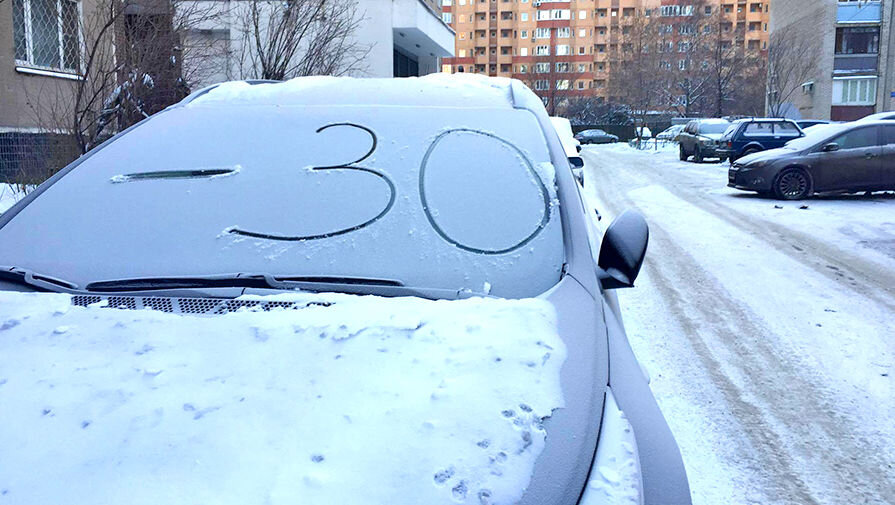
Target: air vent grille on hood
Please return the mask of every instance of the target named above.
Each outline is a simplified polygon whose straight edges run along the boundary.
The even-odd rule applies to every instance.
[[[219,315],[237,311],[242,309],[268,311],[276,308],[283,309],[301,309],[311,306],[330,306],[329,302],[306,302],[242,300],[201,298],[165,297],[115,296],[85,295],[76,295],[72,297],[72,305],[84,307],[104,302],[103,307],[129,310],[150,309],[170,313],[210,315]]]

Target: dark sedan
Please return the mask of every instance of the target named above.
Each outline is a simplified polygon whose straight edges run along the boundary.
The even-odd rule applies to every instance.
[[[575,135],[575,138],[582,144],[596,144],[613,143],[618,142],[619,138],[618,136],[610,134],[600,129],[590,129],[582,131]]]
[[[728,187],[772,195],[782,199],[793,200],[807,198],[815,193],[828,192],[853,192],[895,190],[895,123],[884,121],[832,125],[807,136],[792,141],[782,148],[770,150],[744,157],[737,161],[729,171]]]

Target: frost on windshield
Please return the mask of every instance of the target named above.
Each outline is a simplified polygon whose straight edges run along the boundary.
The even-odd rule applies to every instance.
[[[554,308],[544,300],[473,299],[449,302],[336,295],[284,295],[264,300],[320,302],[298,310],[248,311],[210,317],[74,306],[66,295],[0,293],[0,448],[0,485],[10,503],[88,505],[117,502],[139,505],[170,503],[259,504],[386,504],[515,503],[523,495],[547,436],[542,420],[563,404],[559,373],[567,351],[557,333]]]

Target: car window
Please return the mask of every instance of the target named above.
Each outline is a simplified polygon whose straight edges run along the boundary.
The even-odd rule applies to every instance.
[[[752,137],[767,136],[773,135],[773,130],[772,123],[764,122],[752,122],[747,124],[746,129],[745,127],[744,135]]]
[[[707,134],[720,134],[724,133],[729,125],[729,123],[725,122],[705,122],[698,124],[698,133]]]
[[[882,144],[887,145],[895,145],[895,126],[883,126],[882,129]]]
[[[773,124],[774,134],[778,136],[783,136],[796,137],[800,136],[800,132],[798,128],[795,124],[788,122],[779,122]]]
[[[84,285],[99,280],[167,276],[201,276],[235,273],[264,273],[279,277],[311,276],[372,278],[398,281],[409,287],[483,291],[510,298],[536,296],[558,283],[564,261],[564,248],[553,168],[544,133],[533,114],[525,110],[363,106],[189,106],[161,113],[94,153],[28,204],[0,230],[0,261]]]
[[[865,127],[852,130],[832,139],[831,142],[838,144],[841,150],[864,148],[878,145],[879,141],[877,131],[877,127]]]

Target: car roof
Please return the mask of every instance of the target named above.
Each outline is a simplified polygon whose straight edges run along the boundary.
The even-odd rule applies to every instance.
[[[217,84],[192,93],[173,107],[266,105],[287,106],[333,105],[344,106],[403,106],[447,107],[461,109],[501,108],[538,110],[538,106],[543,109],[537,96],[518,80],[506,78],[492,78],[471,74],[443,74],[439,73],[417,78],[393,79],[361,78],[318,76],[298,78],[287,81],[234,81]]]
[[[888,111],[869,115],[857,120],[856,122],[870,122],[875,121],[884,120],[888,121],[895,120],[895,111]]]

